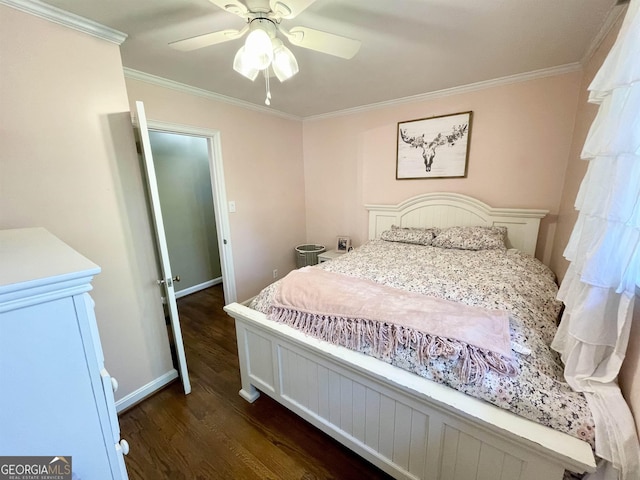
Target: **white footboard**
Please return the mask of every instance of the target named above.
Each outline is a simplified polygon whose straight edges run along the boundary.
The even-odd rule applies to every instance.
[[[265,316],[240,304],[231,304],[224,308],[235,319],[242,384],[241,395],[250,402],[258,398],[260,390],[394,477],[410,479],[561,480],[565,468],[577,472],[591,471],[596,467],[591,450],[586,443],[515,415],[367,356],[311,338],[289,327],[267,320]]]

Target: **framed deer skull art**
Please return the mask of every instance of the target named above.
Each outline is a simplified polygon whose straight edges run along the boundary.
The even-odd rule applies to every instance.
[[[472,117],[473,111],[459,113],[407,121],[398,123],[396,179],[446,178],[459,177],[466,177],[467,171]]]

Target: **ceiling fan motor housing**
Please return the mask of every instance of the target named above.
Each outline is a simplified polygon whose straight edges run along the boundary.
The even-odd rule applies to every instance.
[[[270,38],[275,38],[277,29],[276,25],[274,21],[268,18],[260,16],[250,20],[250,33],[256,30],[261,30],[267,33]]]

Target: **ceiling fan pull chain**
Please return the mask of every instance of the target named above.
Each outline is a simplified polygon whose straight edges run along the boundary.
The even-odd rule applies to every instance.
[[[270,88],[269,75],[268,71],[269,69],[267,66],[267,68],[263,70],[265,79],[266,92],[266,96],[265,103],[268,107],[270,104],[271,95]]]

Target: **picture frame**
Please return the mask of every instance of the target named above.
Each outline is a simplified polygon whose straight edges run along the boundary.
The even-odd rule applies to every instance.
[[[339,253],[345,253],[349,251],[351,247],[351,240],[349,236],[338,236],[336,242],[336,251]]]
[[[471,129],[473,111],[462,112],[413,120],[398,122],[397,137],[396,179],[453,178],[465,178],[467,174]]]

